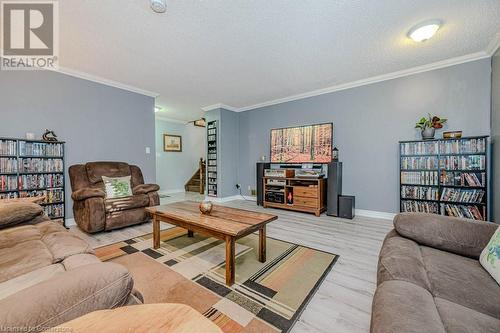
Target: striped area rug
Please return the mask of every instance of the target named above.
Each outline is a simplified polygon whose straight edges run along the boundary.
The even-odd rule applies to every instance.
[[[236,241],[236,269],[235,284],[229,288],[225,284],[225,245],[223,241],[197,234],[193,238],[188,237],[185,229],[175,227],[161,232],[161,248],[152,249],[152,234],[146,235],[96,249],[96,253],[101,260],[119,263],[127,267],[133,275],[136,289],[142,293],[146,303],[181,303],[189,305],[217,324],[225,332],[260,333],[289,331],[326,275],[337,261],[337,255],[274,239],[267,237],[267,262],[261,263],[257,259],[258,243],[258,234],[253,234]]]

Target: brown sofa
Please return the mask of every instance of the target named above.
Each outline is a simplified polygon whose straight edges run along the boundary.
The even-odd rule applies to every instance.
[[[69,173],[72,189],[73,209],[75,221],[81,229],[89,233],[115,229],[148,221],[150,217],[144,207],[159,205],[159,198],[158,194],[159,186],[155,184],[144,184],[143,176],[139,167],[121,162],[90,162],[85,164],[72,165],[69,169]],[[134,196],[115,199],[106,199],[102,176],[115,177],[131,176],[131,183]]]
[[[479,332],[500,332],[500,286],[496,282],[480,264],[478,258],[498,226],[497,224],[428,214],[402,213],[394,218],[394,229],[387,236],[383,244],[379,258],[377,281],[377,289],[373,299],[371,329],[371,333],[422,332],[430,333]]]
[[[96,310],[109,309],[125,305],[142,304],[142,296],[133,290],[133,279],[125,267],[112,263],[103,263],[94,255],[91,247],[85,241],[70,233],[62,226],[50,220],[43,212],[40,206],[30,203],[0,204],[0,331],[30,331],[37,327],[49,328]]]

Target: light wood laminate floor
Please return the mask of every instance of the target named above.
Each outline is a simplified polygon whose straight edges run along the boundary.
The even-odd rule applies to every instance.
[[[383,239],[392,226],[392,221],[388,220],[362,217],[357,217],[353,220],[338,219],[324,214],[319,217],[313,215],[276,209],[265,209],[256,205],[254,201],[235,200],[223,204],[231,207],[270,212],[279,216],[278,220],[268,224],[267,236],[338,254],[340,257],[292,329],[292,333],[305,332],[369,332],[372,299],[376,286],[376,275],[377,259]],[[72,227],[71,231],[89,241],[94,247],[98,247],[152,232],[152,223],[147,223],[142,225],[91,235],[85,234],[76,227]],[[170,197],[161,199],[161,203],[166,203],[183,200],[201,200],[202,196],[195,194],[177,194]],[[164,229],[170,225],[163,224]]]

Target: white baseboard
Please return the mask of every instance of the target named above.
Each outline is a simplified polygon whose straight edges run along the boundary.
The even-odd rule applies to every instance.
[[[383,212],[377,211],[358,209],[355,209],[355,214],[360,216],[367,217],[383,219],[393,220],[396,214],[394,213]]]
[[[185,193],[185,189],[173,189],[171,190],[159,191],[159,194],[162,194],[166,195],[180,193]]]
[[[76,222],[74,218],[66,218],[65,221],[66,228],[67,227],[75,226],[76,224]]]
[[[214,202],[218,203],[222,203],[231,201],[236,200],[243,200],[243,198],[239,195],[235,195],[233,196],[225,197],[221,198],[215,197],[206,196],[205,199],[205,200]]]
[[[374,218],[392,220],[397,215],[394,213],[376,211],[360,209],[355,209],[355,214],[360,216]],[[242,197],[241,195],[235,195],[227,197],[218,198],[206,196],[205,199],[206,200],[218,203],[222,203],[231,201],[236,200],[242,200],[246,199],[247,200],[256,201],[256,196],[246,196]]]

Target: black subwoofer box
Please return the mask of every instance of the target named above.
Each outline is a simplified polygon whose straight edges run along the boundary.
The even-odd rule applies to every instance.
[[[339,199],[339,217],[344,218],[353,219],[355,215],[355,198],[356,197],[352,196],[340,195],[338,201]]]

